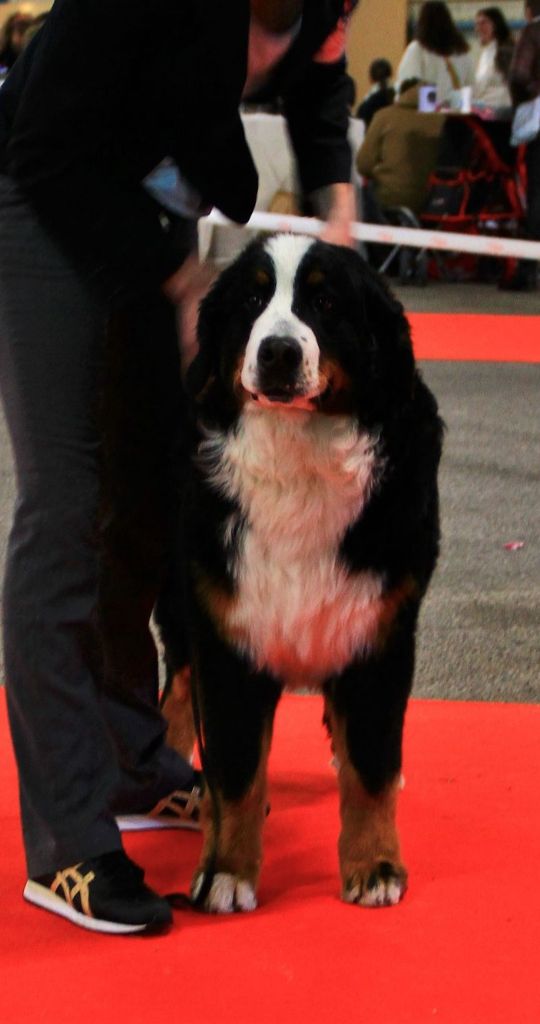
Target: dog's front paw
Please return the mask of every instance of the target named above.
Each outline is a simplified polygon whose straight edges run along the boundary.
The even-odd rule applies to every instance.
[[[395,865],[388,861],[381,861],[366,871],[357,870],[347,879],[343,892],[343,898],[345,902],[357,904],[366,907],[380,907],[396,905],[402,899],[407,887],[407,875],[405,869],[399,865]]]
[[[209,892],[204,902],[204,907],[208,912],[226,914],[236,912],[245,912],[254,910],[257,906],[257,901],[254,889],[250,882],[228,873],[218,872],[213,878]],[[199,895],[205,878],[204,873],[199,873],[194,880],[191,892],[192,899],[196,902]]]

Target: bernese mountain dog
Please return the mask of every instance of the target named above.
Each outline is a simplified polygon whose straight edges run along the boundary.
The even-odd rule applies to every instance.
[[[382,279],[354,251],[301,236],[278,235],[252,243],[218,279],[200,307],[199,350],[186,379],[196,419],[196,441],[187,498],[183,561],[188,565],[187,610],[172,613],[169,607],[163,632],[172,669],[181,669],[180,620],[189,615],[191,662],[209,792],[203,852],[192,886],[192,897],[212,912],[248,911],[256,907],[267,799],[266,769],[275,708],[284,687],[318,689],[324,696],[324,714],[337,766],[341,821],[339,853],[343,900],[368,907],[396,904],[405,892],[407,875],[401,857],[395,818],[401,766],[403,721],[413,678],[417,616],[439,553],[437,473],[443,436],[435,400],[415,365],[406,316]]]

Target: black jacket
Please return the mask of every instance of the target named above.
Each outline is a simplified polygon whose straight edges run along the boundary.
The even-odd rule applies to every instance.
[[[509,85],[514,105],[529,101],[540,94],[540,20],[536,18],[526,25],[521,33],[515,48],[509,74]]]
[[[380,88],[364,99],[357,109],[355,116],[364,121],[367,129],[375,114],[381,109],[392,104],[395,98],[395,91],[392,87]]]
[[[47,20],[15,66],[0,93],[1,165],[19,184],[50,231],[91,274],[114,286],[128,281],[137,288],[159,283],[177,268],[177,259],[160,223],[159,208],[141,184],[142,179],[168,155],[209,205],[216,206],[235,221],[246,222],[255,206],[258,177],[245,138],[238,110],[245,78],[249,19],[249,0],[57,0]],[[274,74],[274,88],[283,98],[304,191],[309,192],[335,181],[349,181],[345,61],[321,65],[312,58],[336,25],[346,5],[343,0],[306,0],[301,32]]]

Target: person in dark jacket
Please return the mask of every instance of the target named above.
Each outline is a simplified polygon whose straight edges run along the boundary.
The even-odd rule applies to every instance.
[[[378,58],[372,62],[369,68],[369,77],[372,85],[367,95],[359,105],[356,111],[356,117],[364,121],[367,129],[376,112],[393,103],[395,98],[395,91],[391,85],[392,68],[389,62],[383,58]]]
[[[168,903],[145,885],[142,871],[124,854],[114,812],[146,812],[174,790],[192,808],[196,779],[191,767],[164,744],[165,724],[157,708],[157,658],[147,625],[169,563],[184,459],[183,405],[176,326],[177,313],[199,273],[194,253],[196,218],[214,206],[241,224],[249,219],[257,195],[257,175],[239,117],[239,102],[268,83],[282,98],[304,192],[325,219],[325,238],[346,244],[354,209],[347,138],[349,94],[343,41],[352,0],[255,0],[170,3],[160,0],[107,0],[107,33],[99,0],[57,0],[45,23],[15,64],[0,94],[0,384],[15,456],[18,494],[6,565],[4,631],[8,709],[18,768],[28,875],[25,899],[83,926],[116,933],[166,930],[172,920]],[[182,205],[171,222],[144,185],[145,180],[165,159],[175,163],[182,186]],[[167,31],[148,36],[149,13]]]
[[[525,0],[525,15],[527,23],[520,36],[516,45],[509,73],[509,86],[514,106],[540,96],[540,0]],[[527,204],[526,225],[528,237],[534,240],[540,240],[540,133],[526,145],[527,190]],[[520,261],[515,274],[500,286],[508,290],[534,290],[537,286],[538,267],[536,263],[529,261]]]

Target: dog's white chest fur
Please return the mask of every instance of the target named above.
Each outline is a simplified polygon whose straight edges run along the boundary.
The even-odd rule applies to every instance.
[[[355,419],[294,411],[267,410],[250,407],[245,410],[233,432],[213,435],[201,444],[202,459],[212,484],[240,505],[244,524],[239,534],[234,516],[227,524],[225,539],[238,596],[232,604],[224,624],[233,639],[256,663],[288,681],[316,683],[345,666],[357,652],[369,649],[375,636],[381,609],[381,579],[372,572],[351,574],[339,560],[339,545],[348,527],[359,518],[373,486],[377,470],[376,439],[358,429]]]

